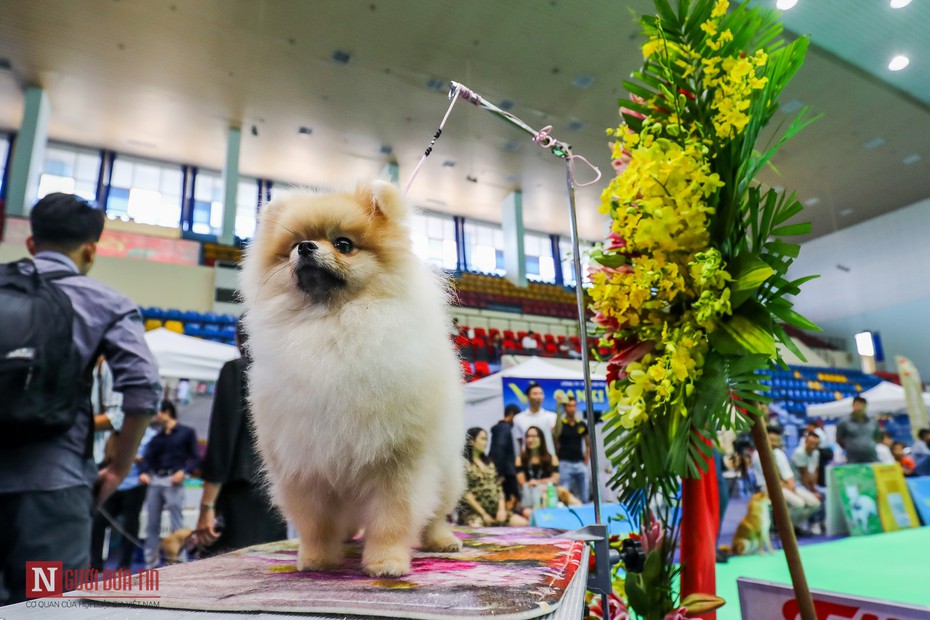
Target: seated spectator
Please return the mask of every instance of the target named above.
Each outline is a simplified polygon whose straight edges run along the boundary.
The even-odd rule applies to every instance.
[[[796,480],[800,481],[801,486],[823,503],[823,490],[819,480],[819,463],[821,455],[819,447],[821,439],[815,430],[811,430],[806,433],[802,444],[798,446],[791,456],[791,464]],[[819,536],[822,532],[822,523],[825,517],[822,504],[821,509],[810,518],[811,533]]]
[[[916,468],[916,464],[913,458],[905,454],[905,444],[901,442],[894,442],[892,445],[891,452],[895,460],[901,467],[905,476],[912,476]]]
[[[575,350],[572,344],[568,341],[564,341],[559,344],[559,352],[562,357],[566,357],[572,359],[581,359],[582,355],[580,351]]]
[[[522,339],[521,344],[523,349],[525,353],[530,354],[535,354],[539,352],[539,344],[534,336],[534,331],[529,331],[526,336]]]
[[[923,428],[918,431],[918,437],[911,447],[911,456],[917,461],[930,456],[930,428]]]
[[[503,351],[503,342],[500,334],[494,334],[491,338],[489,343],[490,361],[496,364],[500,364]]]
[[[549,484],[555,485],[559,500],[566,505],[580,505],[581,501],[563,487],[559,487],[559,462],[557,456],[549,452],[541,429],[535,426],[531,426],[527,430],[525,436],[525,447],[516,460],[517,479],[522,491],[523,506],[536,507],[545,505],[547,489]]]
[[[458,523],[472,527],[499,526],[525,526],[529,523],[523,516],[514,514],[506,508],[504,494],[496,468],[485,453],[488,443],[488,436],[486,431],[478,426],[467,430],[463,456],[467,463],[466,474],[467,484],[466,491],[458,506]]]
[[[886,430],[882,430],[880,436],[880,438],[875,447],[879,463],[887,464],[896,462],[891,449],[894,443],[891,433]]]
[[[779,426],[769,425],[767,429],[769,441],[771,445],[777,473],[781,484],[782,490],[795,530],[799,536],[806,536],[811,534],[804,526],[813,515],[821,509],[821,501],[807,489],[797,484],[795,476],[788,458],[782,447],[782,430]],[[758,451],[753,454],[752,461],[757,480],[765,492],[765,480]]]

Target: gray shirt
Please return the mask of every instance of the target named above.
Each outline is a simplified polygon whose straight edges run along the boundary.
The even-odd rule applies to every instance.
[[[855,421],[851,416],[844,419],[837,424],[836,437],[837,441],[844,449],[848,463],[873,463],[878,461],[876,449],[876,442],[879,431],[878,423],[873,419],[867,416],[862,422]]]
[[[113,373],[113,389],[123,395],[123,410],[126,415],[152,414],[157,406],[160,390],[157,365],[144,339],[144,328],[138,308],[131,300],[93,279],[77,275],[53,281],[69,296],[74,312],[73,334],[83,367],[88,368],[95,362],[98,353],[104,354]],[[68,431],[47,441],[0,450],[0,493],[55,490],[77,486],[91,486],[96,477],[94,463],[85,453],[91,421],[90,398],[83,400],[75,425]],[[34,259],[39,272],[70,271],[79,274],[76,266],[67,256],[52,252],[40,252]]]

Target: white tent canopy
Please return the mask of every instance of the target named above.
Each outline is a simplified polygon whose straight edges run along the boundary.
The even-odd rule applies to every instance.
[[[465,400],[464,423],[466,428],[477,426],[489,429],[503,417],[503,377],[509,377],[540,379],[556,379],[571,380],[583,379],[582,362],[576,362],[577,368],[569,368],[553,364],[539,358],[530,358],[529,360],[473,382],[464,385]],[[592,380],[596,379],[605,380],[605,375],[592,375]]]
[[[897,412],[907,410],[907,401],[904,388],[891,382],[884,381],[860,395],[868,401],[868,410],[873,413]],[[853,397],[848,397],[841,400],[826,403],[807,406],[807,415],[811,417],[836,418],[850,415],[852,410]],[[923,392],[922,396],[925,403],[930,406],[930,393]]]
[[[164,328],[160,328],[146,332],[145,339],[159,366],[159,375],[163,378],[181,378],[197,381],[216,381],[223,364],[240,356],[237,347],[180,334]]]

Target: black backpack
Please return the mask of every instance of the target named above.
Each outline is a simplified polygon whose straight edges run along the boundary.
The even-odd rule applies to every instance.
[[[74,312],[69,297],[51,281],[61,278],[76,276],[74,272],[64,271],[39,274],[32,260],[24,259],[17,262],[0,265],[0,446],[11,446],[50,439],[65,432],[74,425],[87,384],[73,335]]]

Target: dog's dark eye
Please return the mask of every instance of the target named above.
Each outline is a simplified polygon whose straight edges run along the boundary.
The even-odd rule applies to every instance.
[[[353,250],[354,246],[351,240],[345,237],[341,237],[336,239],[333,243],[334,248],[338,251],[343,254],[349,254]]]

